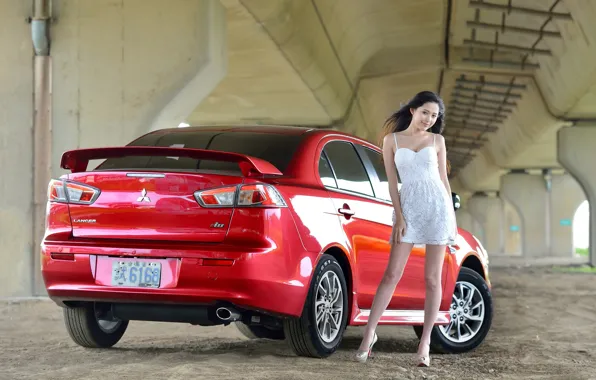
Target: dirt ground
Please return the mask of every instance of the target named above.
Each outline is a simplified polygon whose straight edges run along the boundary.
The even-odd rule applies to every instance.
[[[352,358],[361,337],[361,328],[349,328],[340,350],[330,358],[322,360],[296,357],[283,342],[246,340],[233,326],[206,328],[180,324],[132,322],[120,343],[114,349],[90,350],[76,346],[69,338],[64,327],[61,308],[46,300],[0,302],[0,379],[14,380],[19,379],[144,379],[304,379],[325,377],[332,379],[596,379],[596,274],[559,273],[546,269],[493,269],[492,276],[495,307],[496,312],[492,329],[483,345],[473,352],[460,355],[433,355],[430,368],[420,369],[411,365],[417,342],[412,327],[380,327],[374,358],[365,364],[355,363]]]

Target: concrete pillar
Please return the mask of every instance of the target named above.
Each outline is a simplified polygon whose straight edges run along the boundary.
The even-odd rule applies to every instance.
[[[467,207],[463,207],[456,211],[456,215],[457,223],[458,227],[462,228],[466,230],[475,236],[480,239],[480,235],[482,234],[482,228],[479,222],[476,220]]]
[[[557,133],[557,145],[558,161],[577,181],[583,190],[589,203],[590,209],[590,253],[589,258],[591,266],[596,266],[596,178],[594,171],[593,163],[596,162],[596,149],[594,149],[596,142],[596,125],[591,126],[580,126],[561,128]]]
[[[502,203],[500,198],[492,196],[482,195],[473,195],[468,201],[468,209],[470,213],[480,224],[482,233],[477,236],[481,241],[483,245],[490,255],[498,255],[503,253],[502,209]]]
[[[541,257],[550,255],[550,207],[545,180],[542,176],[523,173],[510,173],[502,176],[500,193],[502,197],[512,204],[519,214],[521,224],[520,228],[521,232],[522,254],[527,257]]]
[[[0,242],[0,297],[25,296],[32,294],[33,284],[32,272],[33,262],[33,203],[32,175],[33,157],[33,54],[30,25],[24,20],[31,15],[31,1],[1,1],[0,6],[0,23],[3,31],[0,35],[0,46],[3,52],[0,56]]]
[[[225,9],[219,0],[139,0],[116,2],[108,0],[80,1],[62,0],[53,12],[59,21],[52,28],[52,54],[54,62],[53,95],[54,102],[53,121],[54,129],[53,162],[58,162],[64,150],[81,147],[94,147],[123,144],[153,129],[178,126],[215,87],[226,74],[227,62]],[[62,173],[59,168],[53,167],[53,175]]]
[[[521,223],[519,214],[515,208],[506,200],[501,198],[503,209],[503,219],[502,223],[504,242],[504,253],[509,256],[519,256],[522,254],[521,237]]]
[[[37,226],[43,225],[43,218],[34,217],[34,194],[45,193],[46,184],[32,188],[34,168],[33,151],[39,147],[48,158],[44,163],[52,177],[56,177],[65,172],[59,168],[60,157],[65,150],[88,147],[122,145],[153,129],[178,126],[214,88],[225,75],[227,69],[226,12],[219,0],[137,0],[123,1],[99,0],[87,1],[63,0],[53,3],[50,48],[51,64],[49,81],[52,85],[51,130],[47,130],[44,141],[51,141],[46,155],[44,144],[34,143],[33,122],[33,52],[30,26],[25,20],[32,15],[32,1],[0,1],[0,22],[7,33],[0,33],[0,45],[5,53],[0,56],[0,158],[0,261],[9,264],[0,266],[0,296],[25,296],[45,293],[39,277],[39,244],[42,237]]]
[[[578,207],[587,199],[581,187],[573,177],[567,173],[563,175],[553,175],[552,180],[551,203],[552,216],[551,221],[551,256],[572,258],[574,255],[573,232],[573,220]]]

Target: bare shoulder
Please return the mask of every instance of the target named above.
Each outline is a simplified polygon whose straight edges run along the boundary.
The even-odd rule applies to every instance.
[[[383,148],[386,147],[392,147],[394,144],[394,140],[393,133],[388,133],[390,134],[385,135],[383,139]]]
[[[445,140],[443,135],[439,134],[434,135],[436,136],[435,146],[438,152],[444,151],[446,149],[445,144]]]

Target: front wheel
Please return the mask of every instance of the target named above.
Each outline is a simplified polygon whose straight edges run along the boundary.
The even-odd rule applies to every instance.
[[[493,310],[492,295],[486,283],[480,274],[466,267],[461,267],[455,287],[450,308],[451,322],[447,325],[436,325],[431,332],[431,347],[434,351],[444,353],[461,353],[473,350],[483,342],[489,331],[492,322]],[[414,326],[415,334],[421,339],[423,326]]]
[[[284,320],[284,331],[286,339],[295,353],[300,356],[323,358],[328,357],[336,351],[342,341],[348,318],[348,291],[343,271],[336,259],[330,255],[324,253],[315,269],[306,301],[301,317]]]

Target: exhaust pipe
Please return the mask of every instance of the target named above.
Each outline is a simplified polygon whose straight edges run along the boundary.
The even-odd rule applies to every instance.
[[[219,307],[216,311],[216,315],[220,320],[227,321],[234,321],[239,320],[241,316],[236,310],[225,307]]]

